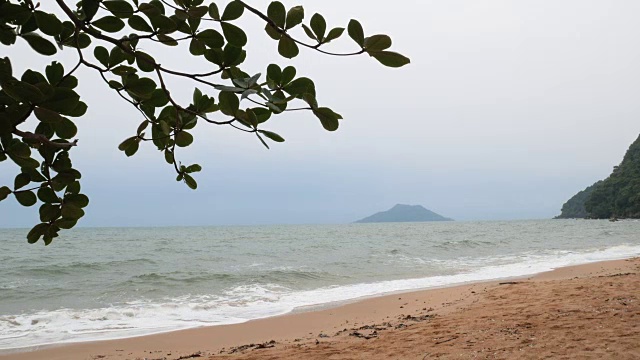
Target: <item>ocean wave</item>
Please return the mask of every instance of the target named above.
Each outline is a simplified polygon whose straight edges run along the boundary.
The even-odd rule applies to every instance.
[[[153,259],[138,258],[140,259],[117,260],[105,262],[76,262],[65,264],[50,264],[34,267],[29,265],[19,266],[13,270],[21,274],[34,275],[69,275],[84,271],[99,271],[107,269],[119,268],[136,265],[144,266],[157,264]]]
[[[465,239],[461,240],[451,240],[438,243],[431,246],[434,248],[448,250],[453,250],[463,248],[467,249],[469,248],[490,247],[498,245],[505,242],[503,241],[494,241],[480,240]]]
[[[166,273],[147,273],[139,275],[135,275],[119,286],[125,287],[134,284],[158,285],[185,284],[197,284],[211,282],[215,282],[219,284],[234,284],[251,282],[266,283],[292,283],[311,280],[329,280],[343,277],[325,271],[287,267],[280,267],[266,270],[258,269],[256,271],[223,273],[219,272],[191,272],[177,271]]]

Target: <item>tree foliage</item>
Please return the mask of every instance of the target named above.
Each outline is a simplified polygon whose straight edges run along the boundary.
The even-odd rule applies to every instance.
[[[76,120],[86,115],[88,107],[77,91],[78,78],[74,75],[79,68],[86,67],[96,71],[109,89],[135,109],[142,120],[133,135],[121,142],[118,149],[132,157],[143,143],[152,142],[176,172],[176,179],[194,190],[198,186],[193,174],[202,170],[199,164],[186,165],[177,160],[179,150],[193,143],[193,131],[198,123],[229,126],[253,135],[268,148],[268,141],[283,142],[285,138],[264,128],[271,118],[288,111],[308,111],[316,117],[325,130],[334,131],[338,129],[342,115],[319,103],[313,79],[299,75],[294,67],[268,63],[264,73],[247,73],[240,68],[249,54],[245,49],[249,39],[243,28],[234,23],[241,17],[249,14],[264,23],[266,33],[275,41],[279,54],[286,59],[292,59],[305,49],[333,56],[369,55],[385,66],[400,67],[409,63],[409,59],[389,49],[393,43],[387,35],[367,35],[358,20],[351,20],[346,27],[329,27],[323,15],[315,14],[308,21],[303,6],[287,7],[279,1],[272,2],[264,12],[241,0],[232,0],[223,6],[216,2],[200,0],[80,0],[72,7],[63,0],[34,3],[30,0],[0,0],[0,41],[3,49],[24,40],[36,54],[53,57],[65,48],[77,53],[78,62],[66,67],[55,59],[41,72],[30,69],[19,75],[13,71],[12,63],[19,59],[14,56],[0,58],[0,162],[9,160],[19,167],[13,186],[0,186],[0,201],[12,195],[23,207],[39,204],[40,221],[27,235],[28,242],[34,243],[42,238],[47,245],[64,229],[72,228],[85,213],[90,198],[81,193],[81,173],[73,167],[70,155],[78,144]],[[148,49],[153,45],[173,47],[182,43],[189,44],[184,55],[204,59],[211,70],[203,74],[163,66]],[[182,105],[174,98],[166,81],[170,77],[186,79],[196,84],[191,103]],[[355,52],[336,53],[325,50],[327,45],[345,34],[354,42]],[[35,129],[25,129],[28,119],[36,119]],[[309,40],[299,40],[303,33]]]

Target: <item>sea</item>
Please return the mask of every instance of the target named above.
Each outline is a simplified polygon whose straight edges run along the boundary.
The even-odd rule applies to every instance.
[[[393,293],[495,279],[525,276],[565,266],[640,256],[640,222],[631,220],[615,222],[590,220],[541,220],[537,221],[404,223],[369,224],[143,228],[80,228],[65,232],[49,246],[26,244],[26,229],[0,229],[0,353],[19,351],[44,345],[123,338],[197,327],[237,323]]]

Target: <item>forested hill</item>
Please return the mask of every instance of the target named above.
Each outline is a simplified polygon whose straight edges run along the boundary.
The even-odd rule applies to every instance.
[[[562,207],[562,214],[557,218],[591,218],[595,219],[618,218],[640,218],[640,136],[636,141],[631,145],[619,166],[614,167],[612,174],[606,179],[597,183],[577,194]]]
[[[556,219],[584,218],[588,218],[588,214],[586,209],[585,204],[587,200],[598,185],[602,183],[602,181],[599,181],[594,184],[579,192],[570,199],[562,206],[561,213]]]
[[[594,189],[591,195],[586,201],[585,206],[590,218],[640,218],[640,136],[629,148],[622,162],[619,166],[615,167],[613,172],[610,176]]]

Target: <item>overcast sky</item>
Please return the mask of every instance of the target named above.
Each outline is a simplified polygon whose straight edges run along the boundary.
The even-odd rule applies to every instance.
[[[370,57],[334,58],[303,50],[301,56],[289,62],[277,55],[277,44],[265,35],[261,21],[247,13],[240,22],[249,28],[248,61],[243,68],[250,73],[265,72],[266,65],[273,62],[298,66],[298,73],[315,79],[320,102],[345,116],[338,132],[328,134],[312,115],[299,112],[273,118],[265,128],[279,133],[288,140],[267,150],[252,136],[226,128],[198,124],[195,144],[179,155],[185,163],[200,163],[205,168],[197,177],[200,187],[195,193],[175,181],[175,173],[150,143],[131,159],[116,149],[121,140],[133,135],[141,119],[139,114],[102,85],[96,74],[83,70],[80,82],[81,97],[90,105],[87,115],[79,120],[79,146],[72,151],[73,164],[83,173],[83,191],[91,197],[91,204],[81,226],[147,226],[300,223],[347,223],[400,203],[422,205],[445,216],[461,220],[528,219],[549,218],[558,214],[562,204],[577,191],[608,175],[640,132],[640,59],[639,1],[552,0],[488,1],[469,0],[425,1],[285,1],[287,7],[303,3],[308,19],[315,11],[324,14],[330,26],[345,26],[351,17],[362,21],[366,34],[387,33],[394,39],[394,49],[410,57],[413,64],[401,69],[386,69]],[[37,207],[23,209],[13,199],[0,202],[0,227],[30,227],[38,221]],[[188,71],[205,69],[202,62],[173,49],[153,52],[162,64]],[[50,59],[33,54],[22,45],[2,49],[3,57],[8,50],[21,74],[26,67],[41,69]],[[0,164],[0,184],[11,186],[17,169],[6,162]],[[180,99],[189,99],[194,86],[175,81],[173,93]],[[74,51],[65,49],[62,58],[68,69],[75,63]],[[333,47],[339,51],[353,49],[347,35]],[[264,10],[268,1],[251,1]]]

